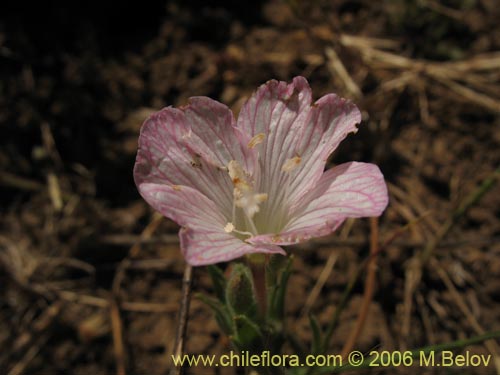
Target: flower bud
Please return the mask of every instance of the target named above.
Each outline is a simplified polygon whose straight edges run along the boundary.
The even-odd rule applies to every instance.
[[[253,321],[257,315],[257,305],[252,274],[250,269],[243,264],[238,263],[233,266],[227,285],[226,292],[226,301],[230,309],[234,315],[245,315]]]

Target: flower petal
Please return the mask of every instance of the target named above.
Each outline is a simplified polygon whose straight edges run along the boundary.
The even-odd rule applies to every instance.
[[[181,108],[185,114],[187,123],[191,126],[191,146],[204,158],[219,166],[226,167],[231,160],[237,160],[245,163],[244,167],[247,171],[251,172],[254,165],[251,160],[253,153],[247,147],[250,137],[237,128],[231,111],[227,106],[207,97],[193,97],[189,99],[189,105]]]
[[[293,202],[299,199],[318,183],[323,174],[328,157],[351,132],[357,132],[357,125],[361,120],[361,114],[358,109],[353,103],[334,94],[328,94],[316,101],[312,107],[310,118],[308,123],[303,126],[303,131],[298,140],[296,153],[301,156],[301,164],[296,173],[292,173],[289,182],[289,200]]]
[[[280,247],[273,245],[254,245],[246,243],[233,235],[225,232],[224,227],[227,223],[225,218],[214,203],[198,191],[189,187],[150,183],[144,183],[139,186],[140,193],[148,203],[165,216],[175,221],[183,227],[180,232],[181,250],[188,263],[197,266],[232,260],[245,254],[256,253],[285,253]]]
[[[192,230],[184,228],[180,230],[181,249],[188,263],[194,266],[198,266],[212,264],[229,261],[240,257],[247,254],[259,253],[278,254],[286,255],[286,253],[281,247],[271,244],[261,244],[255,245],[247,243],[223,231],[216,229],[200,231],[198,228]]]
[[[251,137],[263,134],[263,141],[254,148],[259,154],[260,163],[263,167],[256,183],[257,190],[267,192],[269,196],[269,204],[279,201],[281,188],[279,181],[282,175],[281,169],[286,161],[294,156],[298,136],[304,123],[309,116],[311,100],[311,90],[306,80],[301,77],[297,77],[289,84],[272,80],[261,86],[243,106],[238,117],[237,126]]]
[[[230,160],[242,160],[249,161],[248,168],[253,164],[244,145],[248,137],[241,134],[239,130],[234,127],[234,119],[231,111],[224,105],[209,98],[201,97],[190,98],[190,104],[179,109],[168,107],[153,115],[144,123],[139,140],[139,149],[134,170],[134,176],[137,187],[144,183],[154,183],[185,186],[194,188],[210,199],[219,207],[226,216],[230,215],[232,207],[232,184],[225,169]]]
[[[354,162],[350,162],[335,167],[325,172],[316,186],[303,197],[303,202],[292,208],[292,219],[279,234],[270,234],[253,237],[248,241],[254,244],[276,244],[283,245],[297,243],[314,237],[327,235],[333,231],[348,217],[366,217],[379,216],[387,206],[388,202],[387,188],[382,174],[377,166],[373,164]]]
[[[306,80],[302,77],[296,77],[290,85],[283,82],[271,81],[260,87],[243,107],[238,118],[238,126],[252,137],[264,133],[264,141],[257,147],[261,165],[265,166],[257,184],[258,190],[268,193],[269,198],[262,212],[280,212],[277,216],[283,216],[287,214],[280,211],[299,199],[319,181],[328,157],[348,133],[356,131],[356,125],[361,119],[360,113],[355,105],[332,94],[327,95],[312,104],[311,90]]]

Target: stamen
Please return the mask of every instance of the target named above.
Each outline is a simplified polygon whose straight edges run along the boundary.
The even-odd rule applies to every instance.
[[[234,198],[234,193],[233,191],[233,195],[232,212],[232,222],[235,222],[236,218],[235,220],[236,214],[236,200]]]
[[[263,141],[265,137],[265,134],[263,133],[258,133],[250,140],[247,146],[250,149],[252,149]]]
[[[285,172],[290,172],[299,166],[301,162],[301,158],[300,156],[296,156],[292,158],[286,160],[282,167],[282,171]]]
[[[251,217],[248,216],[245,210],[246,217],[245,215],[246,221],[249,225],[251,230],[252,230],[252,236],[257,235],[258,231]]]
[[[253,220],[254,215],[259,212],[260,208],[259,205],[268,199],[268,195],[264,193],[256,193],[254,190],[253,184],[250,179],[250,176],[246,173],[238,162],[234,160],[231,160],[228,165],[228,172],[234,186],[233,193],[233,204],[232,221],[235,222],[236,213],[235,212],[235,207],[242,208],[246,219],[247,226],[253,231],[253,236],[258,233],[257,229]]]
[[[231,232],[237,233],[242,235],[246,235],[251,237],[255,235],[254,234],[246,231],[241,231],[237,230],[233,224],[234,223],[228,222],[224,228],[224,231],[227,233],[233,233]]]
[[[246,190],[251,188],[247,180],[247,176],[240,164],[236,160],[231,160],[228,165],[228,172],[236,189],[242,190]]]
[[[267,200],[268,195],[264,193],[260,194],[254,194],[252,191],[247,193],[241,194],[235,202],[237,206],[244,209],[247,216],[252,219],[254,215],[260,211],[259,204]]]

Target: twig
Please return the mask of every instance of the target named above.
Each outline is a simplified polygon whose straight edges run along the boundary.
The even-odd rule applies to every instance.
[[[484,80],[487,76],[482,77],[478,74],[500,69],[500,56],[498,52],[474,57],[467,60],[455,62],[436,62],[425,60],[416,60],[380,49],[368,38],[342,34],[339,42],[346,47],[357,49],[366,63],[372,69],[390,69],[396,72],[400,77],[381,85],[384,90],[391,89],[396,89],[409,84],[419,85],[422,78],[427,77],[434,81],[446,86],[448,90],[471,102],[475,103],[493,112],[500,112],[500,101],[495,89],[495,82],[489,82]],[[458,82],[466,81],[474,90]],[[406,75],[407,71],[413,74],[413,81],[411,75]],[[403,70],[404,74],[397,72]],[[475,90],[481,89],[483,93]]]
[[[309,294],[300,315],[302,317],[308,314],[311,308],[314,304],[320,294],[334,267],[340,254],[341,253],[337,251],[333,251],[329,256],[313,288]]]
[[[54,172],[49,172],[47,175],[47,186],[50,199],[52,204],[54,208],[57,212],[61,211],[63,207],[63,203],[61,190],[59,180],[57,176]]]
[[[115,351],[115,355],[117,375],[126,375],[126,360],[125,347],[123,341],[123,328],[120,315],[121,302],[120,297],[120,293],[121,285],[125,276],[125,271],[131,263],[131,258],[136,257],[140,250],[140,243],[136,242],[130,249],[127,256],[120,263],[115,273],[112,285],[112,296],[109,304],[111,320],[112,324],[113,340]],[[149,238],[158,227],[163,218],[159,213],[155,213],[151,222],[146,227],[141,234],[141,238]]]
[[[184,352],[185,338],[187,328],[191,293],[191,289],[193,272],[192,265],[191,267],[188,263],[185,267],[183,278],[181,307],[179,313],[175,344],[174,349],[174,355],[180,358]],[[171,375],[181,375],[183,372],[183,367],[181,366],[177,367],[173,366],[170,372]]]
[[[44,311],[41,315],[31,326],[31,332],[25,332],[12,344],[12,352],[17,352],[26,351],[22,358],[8,373],[8,375],[18,375],[22,374],[31,361],[37,354],[44,345],[50,336],[49,329],[52,325],[55,319],[60,312],[64,304],[60,301],[56,301]],[[26,350],[26,347],[31,343],[32,343],[31,347]]]
[[[358,99],[362,97],[362,92],[358,86],[351,77],[348,72],[341,60],[333,48],[329,47],[326,47],[325,54],[328,60],[328,67],[332,76],[339,76],[347,90],[354,98]]]
[[[334,331],[337,326],[339,321],[340,315],[347,303],[349,297],[357,281],[360,276],[362,271],[366,265],[366,262],[357,268],[355,273],[351,277],[343,292],[340,300],[326,329],[322,344],[322,348],[326,353],[328,351],[331,339]]]
[[[172,244],[179,244],[179,236],[171,234],[172,235],[167,234],[145,237],[141,235],[125,234],[114,234],[112,235],[105,235],[99,238],[99,241],[104,244],[117,245],[128,246],[132,246],[136,244],[153,244],[157,243]]]
[[[420,309],[420,314],[422,317],[422,321],[424,328],[425,329],[428,343],[433,344],[436,342],[435,334],[434,333],[432,328],[432,324],[427,306],[426,307],[424,298],[420,292],[417,292],[416,296],[416,300]]]
[[[367,266],[368,272],[365,282],[365,289],[363,299],[355,326],[353,330],[351,330],[350,334],[341,352],[341,357],[346,358],[349,352],[353,349],[357,339],[362,332],[373,296],[376,271],[377,267],[376,264],[378,249],[378,218],[370,218],[370,258]]]
[[[122,301],[120,303],[120,309],[131,312],[156,313],[169,312],[173,312],[177,311],[178,307],[161,303],[144,302]],[[70,291],[56,291],[55,293],[61,298],[69,302],[77,303],[100,308],[109,308],[109,301],[103,298],[89,295],[80,294]]]
[[[112,290],[114,295],[118,296],[120,292],[120,288],[124,278],[126,270],[131,263],[131,259],[137,256],[140,251],[140,247],[141,243],[137,240],[132,246],[129,251],[127,256],[121,262],[116,270],[112,285]],[[142,241],[142,239],[149,239],[156,230],[164,217],[160,214],[155,212],[155,213],[151,221],[145,228],[139,237]]]
[[[62,159],[57,149],[55,141],[50,126],[47,122],[43,122],[40,126],[42,140],[45,150],[52,160],[55,166],[60,169],[63,165]]]
[[[449,79],[443,78],[437,75],[433,75],[433,78],[437,81],[446,86],[460,96],[467,99],[471,102],[473,102],[486,108],[494,112],[500,112],[500,101],[492,98],[487,95],[482,94],[453,81]]]
[[[357,268],[355,273],[351,278],[342,295],[339,303],[332,317],[326,330],[322,345],[323,350],[327,349],[334,330],[338,323],[341,311],[344,309],[352,289],[360,276],[362,270],[364,270],[365,266],[369,265],[376,256],[390,245],[395,243],[395,239],[400,236],[406,231],[409,230],[412,225],[426,217],[426,214],[425,214],[397,230],[380,246],[375,246],[374,250],[370,253],[370,257],[361,264],[359,268]],[[370,244],[372,250],[373,244],[376,238],[372,236],[370,238]],[[365,285],[365,290],[367,289]]]
[[[435,258],[430,259],[431,265],[435,270],[447,288],[456,304],[474,330],[479,335],[484,335],[486,332],[479,323],[461,297],[447,273]],[[498,372],[500,372],[500,347],[495,340],[491,339],[486,341],[485,340],[485,345],[490,352],[494,357]]]
[[[414,209],[417,214],[425,218],[425,222],[432,231],[439,231],[439,224],[432,215],[429,215],[429,208],[424,205],[419,199],[411,194],[411,190],[410,188],[415,182],[408,180],[404,182],[404,183],[410,191],[409,193],[397,186],[388,182],[388,186],[390,194],[395,196],[407,205]]]
[[[5,172],[0,172],[0,184],[11,187],[23,190],[32,191],[36,191],[44,189],[44,185],[37,181],[15,175],[11,173]]]
[[[464,18],[464,12],[448,7],[445,6],[437,2],[430,0],[420,0],[420,4],[427,7],[435,12],[448,17],[454,20],[463,22]]]
[[[468,195],[460,205],[446,221],[439,230],[435,237],[429,241],[422,254],[421,259],[422,263],[425,264],[432,254],[437,245],[447,234],[453,226],[467,211],[471,207],[477,203],[496,183],[500,176],[500,168],[498,168],[486,178],[480,186]]]
[[[407,264],[405,275],[405,286],[404,303],[405,309],[403,315],[403,324],[402,331],[403,335],[408,335],[411,323],[411,313],[413,302],[413,298],[414,293],[421,281],[422,273],[423,268],[431,257],[438,245],[448,233],[458,220],[466,213],[468,209],[479,201],[495,184],[500,175],[500,167],[487,177],[480,186],[468,195],[460,205],[450,216],[438,230],[436,234],[427,244],[419,258],[415,257]]]
[[[50,199],[53,206],[57,213],[63,209],[63,202],[61,189],[59,179],[54,169],[62,169],[63,163],[59,153],[56,147],[55,141],[48,123],[44,122],[40,125],[41,131],[41,136],[45,150],[48,156],[50,156],[55,167],[51,167],[46,176],[47,182],[47,187]]]
[[[6,375],[22,375],[26,368],[29,364],[36,356],[40,350],[45,344],[49,340],[50,335],[47,331],[36,338],[36,342],[27,350],[22,358]]]
[[[120,314],[120,310],[117,302],[112,295],[109,302],[109,308],[112,331],[114,350],[115,359],[116,367],[116,375],[126,375],[126,358],[123,337],[122,322]]]
[[[309,294],[301,313],[301,317],[305,316],[310,310],[320,293],[323,287],[328,279],[339,256],[339,252],[335,251],[330,253],[326,263],[321,272],[316,283],[313,288]],[[341,240],[345,240],[348,236],[351,229],[354,223],[354,219],[348,219],[341,231],[340,238]]]

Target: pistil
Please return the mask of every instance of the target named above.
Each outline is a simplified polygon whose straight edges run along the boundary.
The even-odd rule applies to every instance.
[[[233,193],[233,199],[232,222],[236,222],[236,207],[242,208],[244,215],[245,223],[253,235],[257,235],[258,231],[253,219],[254,215],[260,211],[260,204],[266,201],[269,196],[265,193],[256,193],[252,182],[250,176],[246,173],[238,162],[233,160],[228,163],[228,172],[234,186]]]

